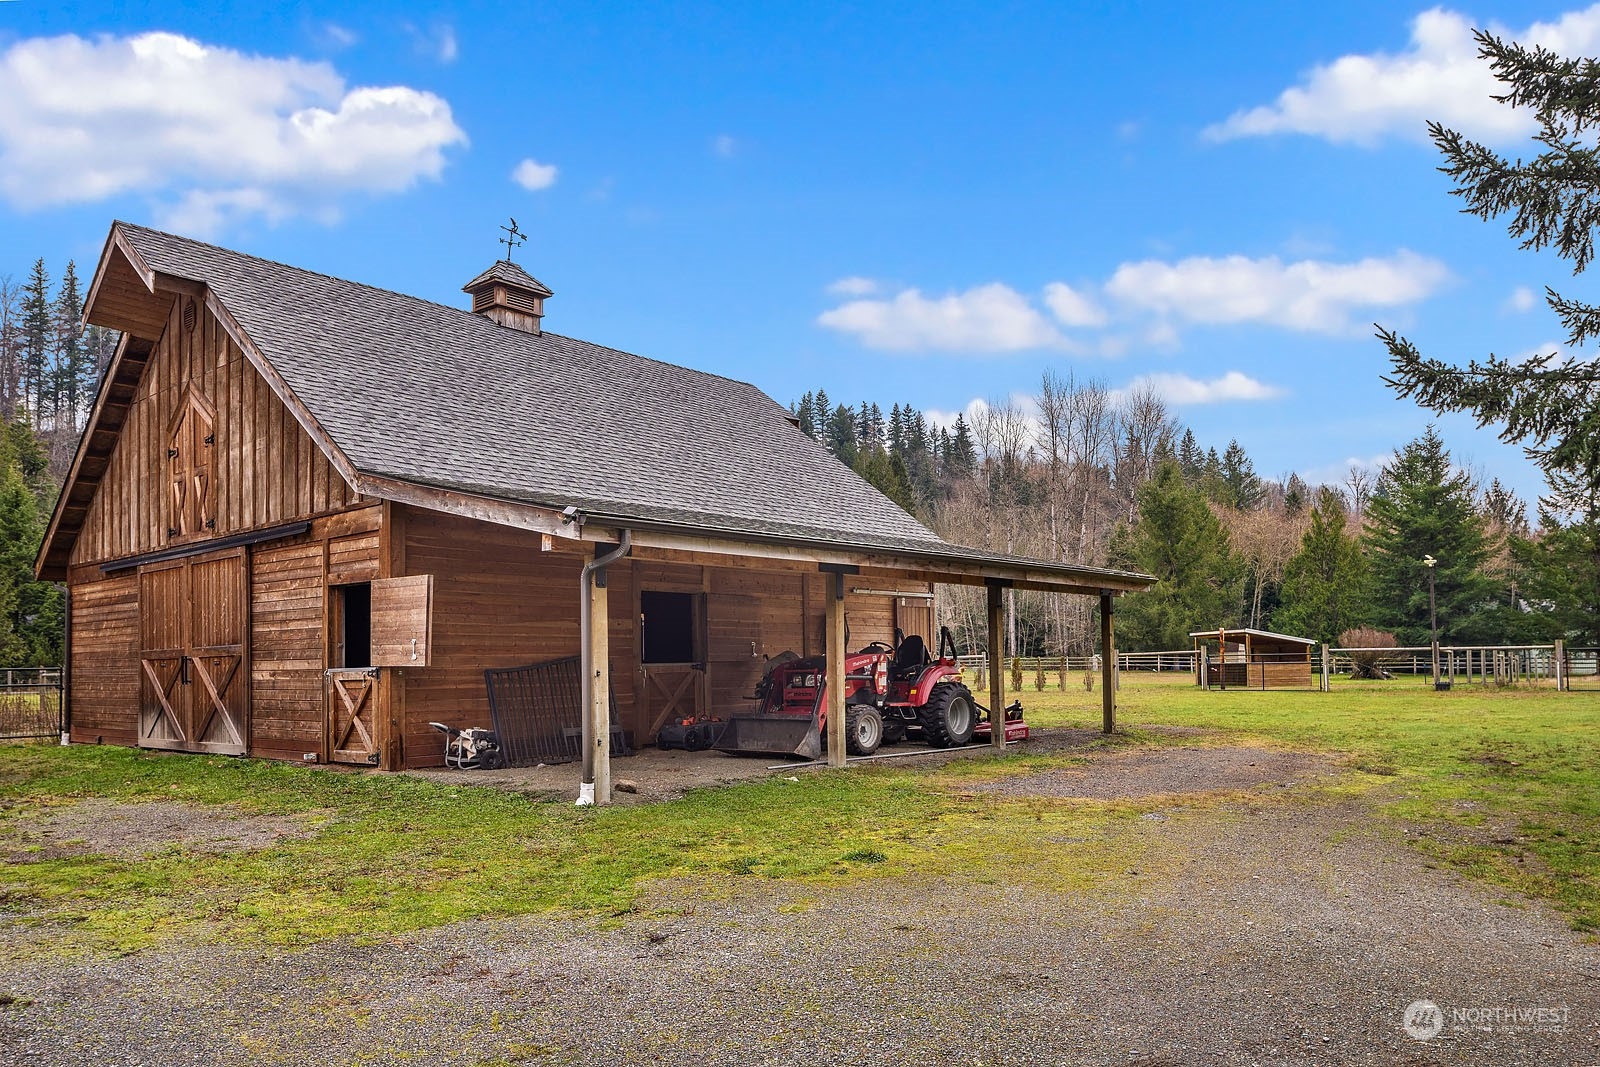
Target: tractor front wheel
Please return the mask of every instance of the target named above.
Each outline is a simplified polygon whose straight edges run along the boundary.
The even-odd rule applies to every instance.
[[[975,707],[970,691],[962,683],[937,684],[927,702],[918,712],[925,739],[932,747],[943,748],[964,745],[971,741],[976,725]]]
[[[884,727],[882,716],[876,708],[863,704],[852,704],[846,707],[846,736],[847,750],[851,755],[864,756],[873,754],[883,741]]]

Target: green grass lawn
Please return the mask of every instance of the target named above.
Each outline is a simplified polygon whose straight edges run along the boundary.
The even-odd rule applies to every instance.
[[[177,800],[259,813],[302,813],[316,832],[249,852],[213,853],[173,848],[141,861],[97,855],[38,858],[15,852],[0,873],[0,908],[38,925],[26,952],[133,950],[172,938],[293,944],[330,936],[377,937],[469,917],[518,914],[560,907],[618,917],[641,907],[642,891],[656,879],[684,878],[701,900],[751,877],[784,881],[803,899],[856,879],[894,875],[1025,882],[1059,890],[1113,891],[1126,868],[1159,859],[1135,854],[1138,835],[1118,832],[1161,801],[999,800],[963,788],[976,778],[1044,769],[1081,756],[978,758],[935,770],[889,763],[701,791],[676,802],[592,810],[482,787],[458,788],[409,777],[87,746],[0,746],[0,835],[17,817],[84,797]],[[1198,692],[1175,676],[1157,680],[1129,675],[1118,698],[1124,732],[1109,745],[1243,743],[1332,752],[1350,770],[1334,785],[1261,796],[1254,803],[1361,802],[1379,833],[1424,828],[1418,847],[1473,876],[1554,903],[1583,931],[1599,929],[1600,826],[1600,694],[1465,690],[1437,694],[1410,682],[1343,684],[1332,693]],[[1037,726],[1099,726],[1099,696],[1076,689],[1022,693]],[[1155,724],[1195,725],[1211,732],[1182,738],[1143,728]]]

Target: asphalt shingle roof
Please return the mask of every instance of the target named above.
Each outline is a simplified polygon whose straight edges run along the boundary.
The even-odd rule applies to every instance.
[[[124,223],[120,230],[150,268],[208,285],[360,473],[559,508],[572,504],[595,514],[696,526],[711,531],[940,551],[947,545],[792,424],[785,409],[751,385],[547,332],[531,336],[466,311],[237,253],[226,249]]]

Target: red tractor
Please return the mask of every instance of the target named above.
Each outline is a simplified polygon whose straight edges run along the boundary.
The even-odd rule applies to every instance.
[[[922,636],[903,637],[895,647],[877,641],[845,658],[846,746],[850,755],[871,755],[882,744],[894,744],[914,734],[935,748],[959,746],[990,735],[989,711],[976,703],[963,681],[949,628],[941,628],[939,658],[930,657]],[[822,657],[802,659],[789,656],[772,659],[755,694],[761,705],[756,714],[731,718],[715,747],[723,752],[796,755],[815,760],[821,754],[826,722],[826,660]],[[1007,740],[1025,739],[1029,733],[1018,702],[1005,710]]]

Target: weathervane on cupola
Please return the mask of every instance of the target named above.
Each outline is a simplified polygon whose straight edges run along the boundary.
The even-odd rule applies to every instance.
[[[522,232],[514,218],[509,218],[510,225],[498,227],[506,235],[497,241],[507,247],[504,259],[495,261],[490,267],[462,288],[472,296],[472,310],[506,327],[535,335],[540,333],[545,299],[553,295],[551,290],[512,261],[512,251],[527,241],[527,235]]]
[[[521,232],[514,217],[510,217],[510,227],[504,226],[498,227],[508,235],[497,242],[507,246],[507,251],[505,257],[505,262],[512,262],[512,250],[526,242],[526,235]]]

